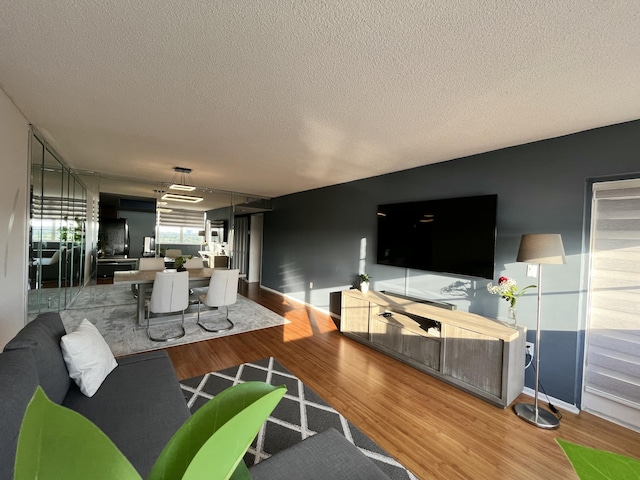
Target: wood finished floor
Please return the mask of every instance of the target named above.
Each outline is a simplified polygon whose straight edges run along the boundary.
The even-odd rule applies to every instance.
[[[574,414],[565,412],[559,429],[550,431],[537,428],[521,420],[509,409],[502,410],[341,335],[331,317],[252,284],[240,287],[242,293],[292,322],[287,325],[167,349],[180,380],[266,357],[273,356],[421,479],[573,479],[577,477],[554,438],[558,438],[640,458],[640,434],[586,413]],[[520,400],[531,403],[532,398],[522,395]]]

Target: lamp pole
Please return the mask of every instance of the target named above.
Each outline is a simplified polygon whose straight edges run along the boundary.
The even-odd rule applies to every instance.
[[[560,423],[559,419],[549,411],[539,407],[539,388],[540,354],[541,331],[542,263],[549,264],[561,264],[566,263],[561,237],[556,234],[525,234],[522,238],[517,260],[523,262],[538,263],[538,280],[536,330],[535,361],[535,387],[534,404],[519,403],[514,406],[514,410],[517,416],[528,422],[541,428],[550,429],[558,428]]]
[[[538,421],[538,415],[539,389],[540,355],[541,325],[541,286],[542,268],[541,264],[538,264],[538,276],[537,299],[537,315],[536,338],[535,353],[536,357],[535,362],[535,390],[534,403],[535,407],[536,421]]]

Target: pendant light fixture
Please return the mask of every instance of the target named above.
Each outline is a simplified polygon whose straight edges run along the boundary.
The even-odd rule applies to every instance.
[[[167,187],[171,190],[176,190],[180,192],[191,192],[197,189],[195,186],[190,185],[191,181],[190,175],[192,170],[190,168],[180,167],[174,167],[174,175],[172,180],[172,184]],[[163,200],[167,200],[191,203],[197,203],[203,201],[203,197],[183,194],[181,193],[173,193],[167,192],[161,197]]]

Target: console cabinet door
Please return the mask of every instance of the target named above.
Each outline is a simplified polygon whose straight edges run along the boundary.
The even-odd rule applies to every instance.
[[[357,335],[365,339],[369,340],[369,315],[370,303],[366,301],[342,294],[341,321],[341,331]]]
[[[440,371],[440,356],[441,344],[440,340],[425,337],[416,333],[407,330],[403,332],[402,341],[402,354],[407,357],[437,371]]]
[[[385,310],[374,304],[372,308],[371,317],[371,343],[385,347],[394,352],[400,352],[402,347],[402,326],[392,324],[379,314]]]
[[[443,373],[497,397],[502,397],[502,374],[504,341],[480,333],[450,325],[446,325],[445,344],[445,357]]]
[[[385,310],[372,304],[370,326],[371,342],[384,347],[410,360],[438,371],[440,367],[440,355],[441,345],[439,339],[430,338],[413,331],[402,324],[413,321],[397,312],[388,317],[379,316]]]

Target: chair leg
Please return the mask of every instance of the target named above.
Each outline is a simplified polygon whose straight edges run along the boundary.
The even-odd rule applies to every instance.
[[[230,325],[223,328],[213,328],[209,327],[203,323],[200,319],[200,307],[202,302],[199,301],[198,306],[198,311],[197,322],[200,327],[206,331],[211,332],[220,332],[229,330],[234,327],[234,323],[228,319],[228,306],[225,306],[225,312],[224,319]]]
[[[176,340],[185,336],[186,332],[184,325],[184,310],[182,310],[182,316],[180,328],[180,332],[176,335],[167,337],[160,337],[152,335],[150,329],[150,312],[147,307],[147,335],[150,340],[157,342],[167,342],[171,341]]]

